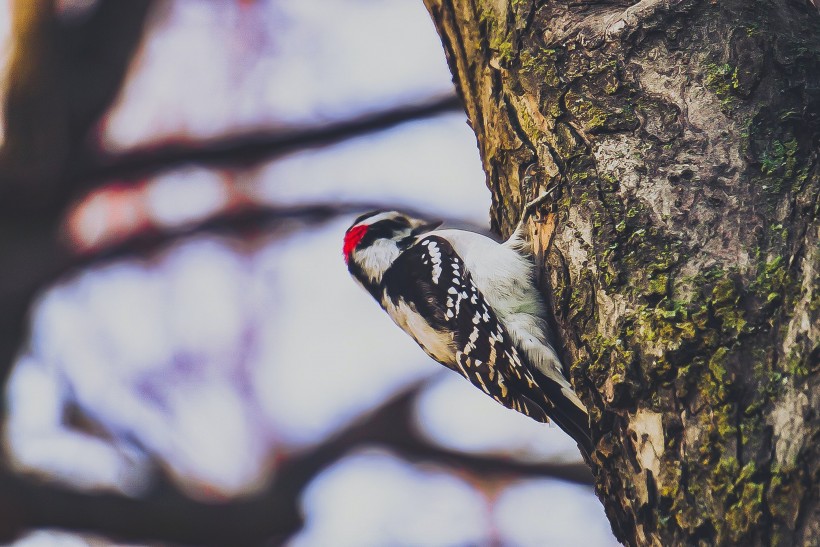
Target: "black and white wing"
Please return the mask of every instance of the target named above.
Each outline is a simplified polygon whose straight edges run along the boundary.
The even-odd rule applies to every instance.
[[[554,406],[540,387],[533,373],[526,365],[507,331],[472,280],[461,259],[446,239],[432,234],[420,239],[400,255],[384,275],[382,304],[397,324],[410,334],[429,355],[441,363],[458,372],[474,385],[503,405],[545,423]]]

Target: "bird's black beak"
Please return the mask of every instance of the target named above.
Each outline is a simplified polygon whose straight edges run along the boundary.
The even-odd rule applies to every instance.
[[[435,229],[441,225],[444,221],[432,221],[434,222],[425,223],[415,228],[411,232],[411,236],[417,236],[431,231]]]

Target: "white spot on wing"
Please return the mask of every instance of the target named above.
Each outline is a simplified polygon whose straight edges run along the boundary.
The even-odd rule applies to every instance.
[[[468,342],[465,347],[464,351],[464,355],[468,355],[472,350],[477,349],[475,344],[480,334],[479,329],[475,326],[469,337]],[[477,364],[481,364],[478,361]]]
[[[502,375],[500,374],[499,373],[497,383],[500,389],[501,389],[501,393],[502,397],[506,398],[507,397],[507,393],[508,391]]]
[[[441,261],[441,253],[435,241],[425,240],[425,243],[429,251],[433,267],[432,276],[433,283],[438,284],[442,272]]]

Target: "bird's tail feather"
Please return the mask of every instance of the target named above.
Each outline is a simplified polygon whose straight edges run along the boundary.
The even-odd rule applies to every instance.
[[[556,403],[551,412],[550,416],[555,423],[564,431],[574,439],[585,456],[589,457],[593,449],[590,430],[588,422],[588,415],[579,411],[575,406],[571,404],[566,406]]]
[[[568,388],[542,374],[538,373],[539,386],[543,391],[549,402],[545,404],[545,412],[560,428],[574,439],[586,457],[590,456],[593,449],[588,413],[576,395],[572,391],[567,392]]]

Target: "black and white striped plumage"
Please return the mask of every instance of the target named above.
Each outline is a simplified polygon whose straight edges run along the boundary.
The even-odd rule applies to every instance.
[[[409,334],[432,358],[465,377],[474,385],[503,405],[542,422],[551,419],[574,438],[587,455],[591,449],[587,411],[564,376],[561,364],[547,337],[546,309],[534,284],[533,265],[518,229],[507,242],[500,244],[480,234],[459,230],[436,230],[437,225],[394,212],[371,212],[358,218],[345,234],[344,255],[350,272],[373,296],[399,326]]]

